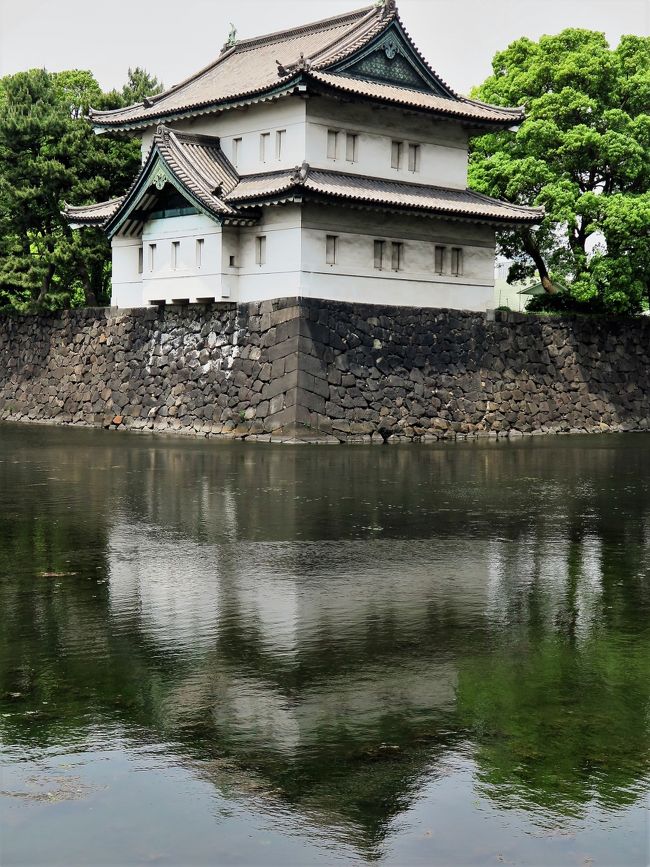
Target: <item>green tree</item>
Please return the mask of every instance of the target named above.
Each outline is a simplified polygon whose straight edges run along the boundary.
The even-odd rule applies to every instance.
[[[73,305],[106,303],[110,279],[110,247],[103,234],[94,228],[72,233],[61,213],[65,203],[82,204],[117,196],[126,188],[139,166],[140,152],[136,140],[115,140],[95,135],[87,117],[89,106],[107,108],[130,103],[134,94],[160,91],[160,83],[141,69],[129,70],[129,80],[122,90],[104,94],[90,72],[79,70],[51,73],[44,70],[32,70],[5,77],[0,84],[0,305],[22,310],[58,308]]]
[[[476,190],[522,204],[545,205],[546,217],[541,226],[498,234],[499,251],[513,261],[508,280],[526,279],[537,272],[548,294],[555,293],[559,282],[566,284],[572,305],[613,312],[638,312],[650,296],[650,118],[650,38],[624,36],[616,49],[611,49],[602,33],[569,28],[556,36],[544,36],[537,42],[522,37],[494,57],[492,74],[472,96],[499,105],[524,105],[527,117],[516,132],[491,133],[474,140],[470,158],[470,185]]]

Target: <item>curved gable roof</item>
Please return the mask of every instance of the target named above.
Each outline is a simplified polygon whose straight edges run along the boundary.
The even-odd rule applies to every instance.
[[[219,139],[212,136],[192,135],[159,126],[144,163],[129,189],[123,197],[109,202],[85,206],[66,206],[64,214],[72,224],[100,226],[112,237],[126,221],[131,221],[136,229],[144,220],[137,209],[150,207],[156,197],[156,191],[151,190],[152,186],[161,190],[165,183],[170,183],[201,212],[216,219],[237,216],[237,210],[225,201],[225,197],[237,186],[240,177],[221,150]]]

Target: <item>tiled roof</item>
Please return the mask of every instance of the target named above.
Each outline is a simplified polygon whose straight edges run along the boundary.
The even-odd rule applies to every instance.
[[[398,86],[360,79],[342,74],[329,73],[312,70],[307,73],[307,77],[337,90],[348,93],[381,100],[412,108],[423,109],[447,116],[455,116],[463,119],[513,124],[523,120],[524,114],[522,108],[504,108],[488,105],[462,97],[451,99],[434,94]]]
[[[278,72],[278,64],[287,67],[298,62],[301,56],[313,58],[334,44],[339,45],[359,31],[366,32],[371,22],[385,26],[387,21],[379,17],[373,5],[355,11],[318,22],[252,39],[238,41],[234,47],[222,53],[216,61],[169,90],[152,98],[149,105],[141,103],[126,108],[103,112],[91,111],[91,119],[97,125],[118,127],[146,121],[152,123],[159,118],[223,102],[231,101],[278,87],[283,81]]]
[[[63,213],[66,218],[70,223],[91,226],[100,226],[116,212],[122,202],[124,197],[119,197],[103,202],[81,206],[77,206],[65,205]]]
[[[240,182],[227,197],[229,202],[236,205],[240,202],[245,202],[277,194],[291,189],[297,186],[299,182],[293,170],[283,170],[269,173],[242,176]]]
[[[284,197],[309,194],[322,198],[343,200],[358,204],[429,212],[456,217],[462,217],[509,223],[537,223],[544,217],[544,209],[514,205],[468,190],[458,190],[426,185],[385,180],[326,170],[312,169],[304,165],[300,171],[244,176],[226,200],[240,207],[257,205],[270,198],[276,201]]]
[[[523,118],[521,110],[488,106],[459,96],[432,70],[408,36],[392,0],[387,0],[382,6],[375,5],[306,25],[238,42],[223,52],[216,61],[167,91],[130,107],[108,111],[91,111],[91,119],[97,126],[117,129],[148,126],[162,120],[209,111],[221,105],[274,96],[291,90],[299,83],[306,82],[319,90],[324,86],[366,98],[464,119],[504,124],[512,123]],[[351,57],[387,29],[396,20],[414,52],[439,86],[440,95],[358,79],[328,71],[333,66]]]
[[[217,214],[226,214],[233,213],[233,208],[224,202],[225,195],[232,191],[239,181],[239,176],[220,148],[220,142],[218,137],[188,134],[160,126],[153,140],[153,146],[160,154],[178,180],[211,212]]]
[[[120,212],[132,205],[134,197],[159,156],[173,175],[206,211],[217,216],[236,215],[236,209],[225,202],[225,196],[235,188],[239,181],[239,176],[222,151],[218,137],[188,134],[159,125],[149,151],[140,171],[124,196],[107,202],[84,206],[66,206],[64,213],[69,222],[75,224],[94,225],[106,228],[120,217]]]

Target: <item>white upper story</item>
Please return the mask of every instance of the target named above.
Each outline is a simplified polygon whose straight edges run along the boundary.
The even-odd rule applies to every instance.
[[[281,99],[235,109],[216,115],[180,120],[173,126],[183,132],[215,136],[219,138],[223,152],[240,175],[260,174],[292,168],[306,162],[311,167],[394,181],[432,185],[449,189],[465,190],[467,185],[468,151],[468,133],[462,125],[426,117],[418,117],[399,109],[389,107],[375,108],[362,104],[338,103],[324,97],[305,98],[298,95],[290,95]],[[152,126],[142,135],[142,152],[144,161],[152,143],[156,127]]]

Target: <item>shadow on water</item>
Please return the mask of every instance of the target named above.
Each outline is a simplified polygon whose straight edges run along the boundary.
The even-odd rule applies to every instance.
[[[11,749],[79,749],[96,727],[119,726],[134,743],[169,746],[179,762],[221,791],[290,812],[351,845],[366,861],[382,857],[396,824],[436,779],[454,773],[452,756],[473,762],[475,790],[498,810],[524,809],[542,828],[585,815],[591,804],[613,814],[647,798],[650,769],[650,581],[647,556],[650,542],[649,437],[636,435],[421,447],[264,447],[194,442],[68,430],[3,426],[0,434],[0,735]]]

